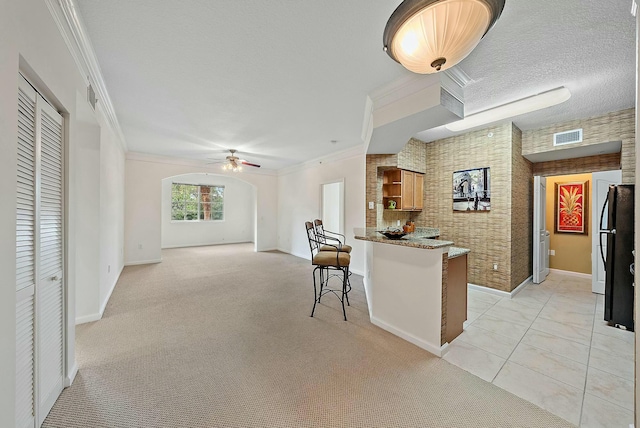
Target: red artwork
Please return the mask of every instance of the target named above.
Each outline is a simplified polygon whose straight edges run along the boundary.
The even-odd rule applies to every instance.
[[[556,183],[555,200],[556,200],[555,213],[556,223],[555,232],[560,233],[564,232],[567,233],[588,234],[588,225],[587,221],[588,215],[588,182],[561,183]]]

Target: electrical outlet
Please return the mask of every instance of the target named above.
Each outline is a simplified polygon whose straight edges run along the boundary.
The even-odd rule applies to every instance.
[[[108,273],[110,273],[110,269],[111,267],[109,264],[108,266]]]
[[[371,210],[375,208],[374,203],[375,202],[370,201],[368,204],[368,208]]]
[[[399,220],[397,220],[397,226],[399,227],[401,223],[401,221]]]
[[[551,256],[555,256],[555,250],[549,250],[549,255]]]
[[[143,249],[143,247],[142,243],[140,243],[139,242],[138,247],[139,250]]]
[[[495,263],[493,265],[493,270],[497,270],[496,271],[498,270],[498,265],[499,264]]]

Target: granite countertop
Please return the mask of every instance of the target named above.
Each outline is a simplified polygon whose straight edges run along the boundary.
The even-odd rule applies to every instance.
[[[455,247],[450,247],[448,253],[448,258],[450,259],[454,258],[470,253],[470,249]]]
[[[430,249],[434,249],[448,247],[454,244],[452,241],[437,240],[432,238],[439,236],[439,230],[432,228],[416,228],[416,231],[405,236],[399,239],[390,239],[377,232],[377,228],[368,228],[364,229],[354,229],[355,239],[381,243],[417,248]]]

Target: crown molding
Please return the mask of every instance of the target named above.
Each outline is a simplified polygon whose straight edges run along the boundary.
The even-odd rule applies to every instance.
[[[127,152],[128,148],[107,89],[100,67],[89,37],[76,6],[73,0],[45,0],[52,16],[81,74],[85,79],[86,85],[90,84],[94,87],[98,100],[98,104],[105,115],[109,125],[118,138],[125,152]]]
[[[205,171],[206,172],[227,176],[237,176],[246,174],[253,175],[263,175],[274,176],[278,175],[277,170],[262,168],[243,168],[242,172],[236,173],[222,170],[217,166],[212,165],[207,161],[202,161],[193,159],[179,158],[174,157],[129,151],[126,154],[126,160],[161,164],[187,166],[195,168],[194,173]]]
[[[278,176],[286,175],[305,170],[326,163],[330,163],[354,158],[362,156],[364,160],[366,154],[364,144],[360,144],[356,146],[320,157],[292,166],[280,169],[277,172]]]
[[[472,78],[465,73],[458,65],[456,65],[442,72],[446,75],[452,80],[461,88],[463,88],[468,85],[474,82]]]
[[[365,148],[368,148],[372,135],[373,131],[373,121],[374,103],[370,96],[366,96],[363,123],[361,134],[361,138],[364,144]]]

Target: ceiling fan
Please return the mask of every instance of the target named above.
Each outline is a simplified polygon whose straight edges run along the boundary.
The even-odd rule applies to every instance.
[[[234,154],[238,151],[234,149],[229,149],[230,155],[226,157],[224,161],[212,162],[213,163],[223,163],[223,169],[226,170],[236,172],[242,171],[242,166],[248,166],[260,168],[260,164],[251,163],[243,159],[241,159]]]

